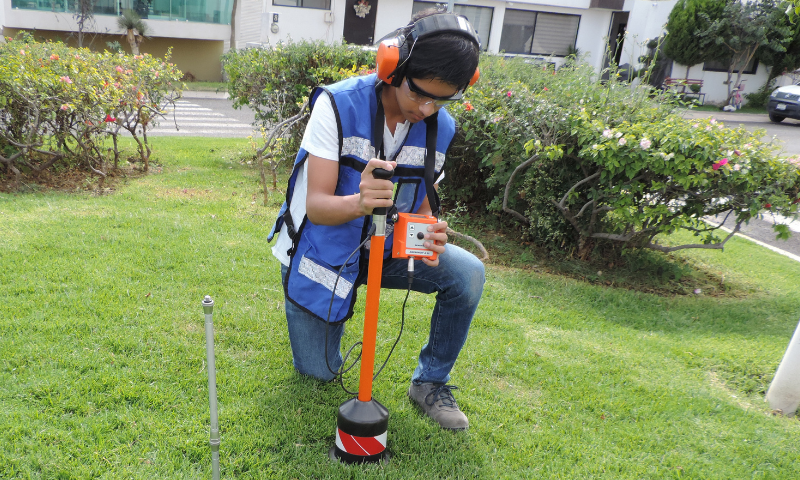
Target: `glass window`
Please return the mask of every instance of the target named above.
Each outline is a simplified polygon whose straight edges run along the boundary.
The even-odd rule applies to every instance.
[[[454,13],[464,15],[471,23],[478,33],[481,43],[481,45],[484,50],[488,47],[488,43],[491,26],[492,17],[494,8],[488,7],[482,7],[454,4]],[[440,3],[420,1],[414,1],[412,9],[412,15],[422,10],[430,8],[438,8],[442,11],[446,11],[447,3]]]
[[[568,55],[575,46],[580,19],[579,15],[558,14],[510,9],[506,9],[500,43],[500,50],[510,53],[563,56]]]
[[[706,71],[727,72],[731,62],[710,61],[706,61],[703,66],[703,70]],[[757,60],[754,56],[746,66],[742,72],[744,74],[755,74],[758,66]],[[742,66],[734,67],[733,73],[738,73]]]
[[[273,0],[273,5],[281,6],[300,7],[305,8],[326,9],[330,9],[331,0]]]
[[[95,0],[93,12],[97,15],[118,15],[126,9],[133,9],[142,19],[186,20],[200,22],[223,24],[229,24],[233,0]],[[75,0],[12,0],[12,8],[26,8],[44,11],[65,12],[74,13],[76,5]],[[319,3],[323,0],[315,0]],[[330,0],[324,0],[329,4]],[[304,0],[308,2],[312,0]]]

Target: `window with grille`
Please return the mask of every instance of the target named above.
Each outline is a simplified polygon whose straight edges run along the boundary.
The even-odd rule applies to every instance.
[[[510,53],[562,56],[566,56],[574,50],[577,37],[580,15],[560,14],[511,9],[506,9],[500,43],[500,50]]]
[[[330,9],[331,0],[273,0],[272,4],[278,6],[285,6],[306,8],[323,9]]]
[[[483,7],[454,4],[453,12],[457,14],[464,15],[471,23],[478,33],[482,49],[487,49],[492,19],[494,9],[490,7]],[[441,11],[445,12],[448,4],[439,2],[414,1],[412,9],[412,15],[422,10],[430,8],[439,8]]]

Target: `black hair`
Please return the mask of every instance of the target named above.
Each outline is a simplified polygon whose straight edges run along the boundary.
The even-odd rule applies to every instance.
[[[405,73],[405,77],[420,79],[437,79],[456,86],[463,90],[468,84],[478,66],[479,56],[479,47],[470,39],[462,35],[450,33],[427,36],[419,39],[413,47]],[[426,16],[443,13],[434,7],[419,12],[413,16],[412,23]],[[414,41],[409,36],[407,41]],[[409,26],[406,31],[411,31]]]

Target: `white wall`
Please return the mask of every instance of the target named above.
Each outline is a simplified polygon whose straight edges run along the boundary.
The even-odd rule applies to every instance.
[[[691,67],[689,71],[689,78],[703,80],[703,85],[701,91],[705,93],[705,102],[719,104],[725,102],[728,92],[728,86],[724,83],[727,79],[727,72],[722,72],[704,71],[702,63]],[[745,81],[742,95],[755,92],[765,83],[768,77],[768,70],[766,66],[759,64],[755,74],[749,75],[744,73],[741,78]],[[686,73],[686,67],[679,64],[673,64],[672,76],[679,78],[684,78]],[[736,82],[737,75],[735,72],[731,78],[732,84]]]
[[[335,19],[332,24],[325,23],[325,15],[329,10],[277,6],[273,5],[271,0],[265,0],[261,16],[260,35],[258,40],[249,40],[274,45],[282,41],[295,40],[323,40],[329,42],[341,40],[344,22],[343,12],[345,4],[345,0],[331,0],[331,11]],[[270,32],[271,18],[269,14],[274,12],[279,14],[278,33]]]
[[[579,50],[579,54],[584,56],[585,60],[597,70],[601,69],[604,56],[607,45],[612,14],[611,10],[592,9],[583,12],[580,21],[576,46]]]
[[[239,0],[236,17],[236,47],[240,49],[244,48],[247,42],[260,42],[261,26],[262,21],[261,16],[264,0]],[[229,40],[225,42],[224,48],[226,52],[230,49]]]
[[[5,2],[5,0],[0,8],[0,43],[4,43],[4,36],[3,32],[5,24],[6,9],[10,9],[11,5],[11,1]]]
[[[548,0],[544,1],[524,0],[509,2],[497,0],[462,0],[457,2],[472,6],[484,6],[493,8],[492,29],[487,44],[488,51],[496,53],[499,49],[505,8],[521,9],[581,15],[577,44],[579,49],[590,54],[589,59],[599,68],[604,50],[601,39],[607,36],[611,14],[611,10],[599,9],[589,9],[590,0]],[[272,5],[272,0],[240,0],[249,3],[263,1],[263,13],[260,38],[237,36],[241,47],[246,42],[258,42],[274,44],[280,41],[305,39],[310,40],[340,41],[343,36],[345,0],[332,0],[333,24],[327,24],[323,21],[326,10],[276,6]],[[376,18],[375,35],[376,40],[407,23],[411,16],[413,0],[379,0],[377,6]],[[279,13],[279,32],[274,34],[270,30],[270,12]]]
[[[634,66],[639,64],[638,58],[647,52],[646,43],[650,40],[658,37],[665,32],[665,28],[669,15],[677,0],[627,0],[625,6],[631,9],[629,15],[626,40],[623,49],[623,55],[620,61],[621,64],[627,63]]]

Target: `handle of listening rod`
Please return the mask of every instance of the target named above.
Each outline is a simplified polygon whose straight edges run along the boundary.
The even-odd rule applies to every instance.
[[[374,178],[379,179],[388,180],[392,178],[394,171],[381,168],[375,168],[372,172]],[[378,207],[374,208],[372,214],[375,215],[387,215],[387,207]]]

